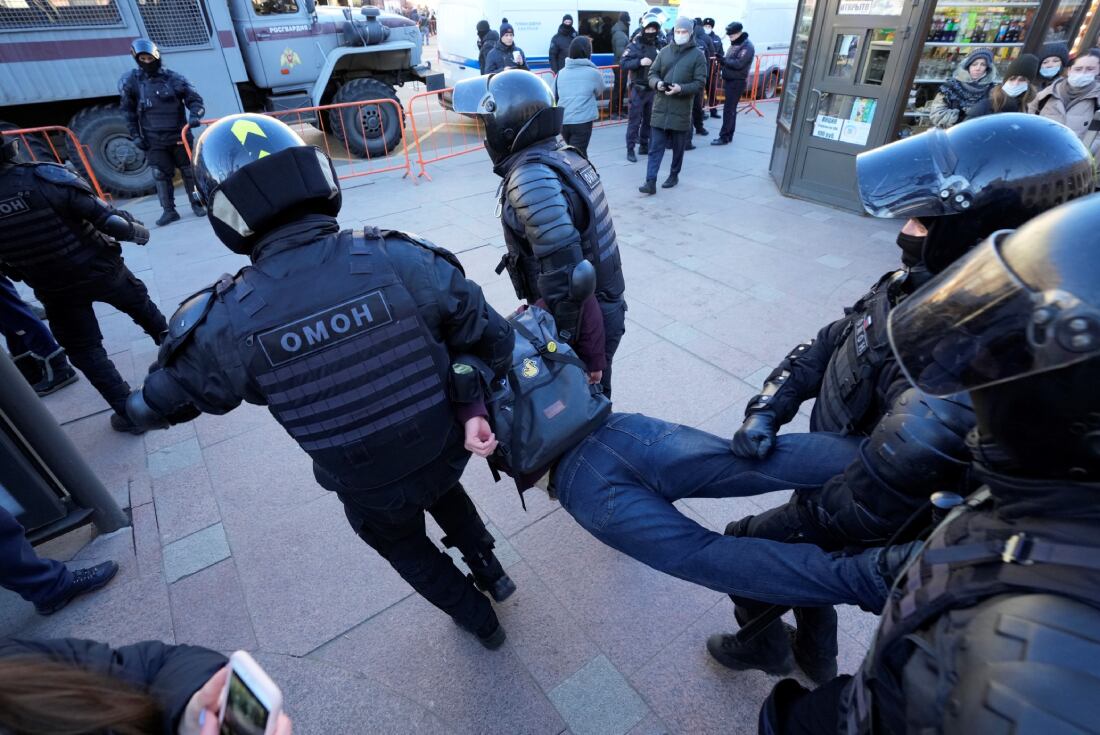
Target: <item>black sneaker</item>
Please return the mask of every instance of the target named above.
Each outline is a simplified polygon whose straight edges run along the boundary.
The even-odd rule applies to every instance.
[[[42,360],[42,378],[34,385],[34,389],[39,396],[45,396],[77,381],[78,376],[68,361],[64,349],[60,348]]]
[[[711,109],[710,112],[710,117],[713,119],[719,119],[720,117],[719,111],[715,109]]]
[[[700,127],[696,128],[696,134],[703,136],[709,135],[709,131],[704,127]]]
[[[646,182],[639,188],[639,192],[651,195],[656,194],[656,180],[646,180]]]
[[[42,381],[44,372],[42,360],[32,353],[28,351],[11,357],[13,362],[26,381],[33,387]]]
[[[649,152],[649,147],[647,143],[641,143],[638,148],[638,154],[640,155],[647,156]]]
[[[146,433],[146,429],[142,428],[135,424],[127,417],[115,412],[110,416],[110,424],[113,429],[121,433],[128,433],[134,435],[140,435]]]
[[[784,624],[771,626],[755,638],[746,643],[739,643],[733,634],[714,634],[707,639],[707,649],[711,656],[722,665],[734,670],[759,670],[772,675],[781,676],[790,674],[794,669],[795,662],[793,657],[788,630],[789,626]]]
[[[165,226],[173,222],[180,220],[181,218],[177,211],[174,209],[169,210],[164,210],[161,216],[156,221],[156,226]]]
[[[196,217],[204,217],[207,215],[207,211],[200,201],[196,199],[192,199],[191,206],[193,213]]]
[[[696,147],[693,143],[689,142],[685,147],[686,152],[687,151],[694,150],[696,149]]]
[[[719,146],[726,145],[730,144],[730,140],[720,137],[719,137],[711,141],[710,145],[715,146]]]
[[[670,174],[668,178],[661,184],[662,188],[671,188],[675,187],[678,183],[678,174]]]
[[[627,151],[626,157],[629,162],[637,162],[637,157],[633,148],[628,148]]]
[[[35,604],[36,613],[47,616],[57,612],[62,609],[77,596],[102,588],[117,574],[119,567],[115,561],[108,561],[94,566],[78,570],[72,573],[72,582],[59,596],[52,600]]]

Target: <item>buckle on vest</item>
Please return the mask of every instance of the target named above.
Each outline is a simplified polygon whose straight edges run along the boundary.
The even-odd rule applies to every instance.
[[[1005,541],[1001,556],[1002,562],[1007,564],[1016,563],[1023,565],[1031,565],[1035,562],[1028,558],[1031,547],[1031,540],[1025,533],[1021,532],[1013,535]]]

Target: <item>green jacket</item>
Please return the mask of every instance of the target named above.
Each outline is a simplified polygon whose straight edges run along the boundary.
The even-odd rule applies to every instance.
[[[681,92],[670,96],[658,90],[654,100],[651,118],[651,126],[674,131],[690,131],[693,97],[704,90],[707,77],[707,61],[693,40],[684,46],[671,43],[661,49],[650,68],[648,79],[650,88],[656,89],[659,81],[681,85]],[[690,58],[681,58],[687,53]]]

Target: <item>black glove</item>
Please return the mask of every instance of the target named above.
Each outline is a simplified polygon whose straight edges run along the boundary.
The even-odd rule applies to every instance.
[[[141,137],[133,137],[132,140],[135,146],[139,149],[143,151],[148,151],[149,147],[148,143]]]
[[[201,117],[197,115],[191,114],[188,119],[188,124],[191,129],[195,128],[201,125]]]
[[[735,433],[731,441],[731,451],[738,456],[750,459],[763,459],[773,448],[777,430],[775,418],[771,413],[763,412],[756,412],[747,416],[742,425]]]
[[[907,568],[909,564],[921,551],[924,545],[924,541],[912,541],[907,543],[884,547],[878,559],[877,570],[882,577],[888,587],[892,587],[902,572]]]
[[[149,230],[139,221],[133,220],[131,224],[133,231],[130,240],[138,245],[145,245],[149,242],[150,236]]]

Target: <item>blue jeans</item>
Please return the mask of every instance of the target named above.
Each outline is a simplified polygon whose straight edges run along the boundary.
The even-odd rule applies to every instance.
[[[54,599],[71,584],[72,575],[65,565],[56,561],[40,558],[26,538],[24,529],[9,511],[0,505],[0,587],[14,591],[31,603],[41,603]]]
[[[670,175],[678,175],[682,167],[684,152],[690,137],[690,131],[675,131],[651,126],[650,144],[647,162],[647,181],[656,181],[667,143],[672,149],[672,159],[670,169]]]
[[[45,324],[35,316],[29,307],[19,296],[13,283],[4,276],[0,276],[0,332],[6,339],[9,351],[15,356],[29,351],[43,358],[51,355],[60,348],[52,334]]]
[[[637,414],[613,414],[608,422],[562,458],[553,476],[554,486],[563,507],[587,530],[604,543],[660,571],[723,592],[774,604],[816,606],[851,602],[872,609],[880,608],[888,589],[873,567],[879,551],[849,558],[830,553],[810,544],[788,544],[761,539],[726,536],[704,527],[681,513],[672,503],[682,498],[719,498],[760,494],[782,489],[819,487],[842,470],[856,457],[860,439],[825,433],[783,435],[765,460],[748,460],[732,455],[727,440],[701,431]]]

